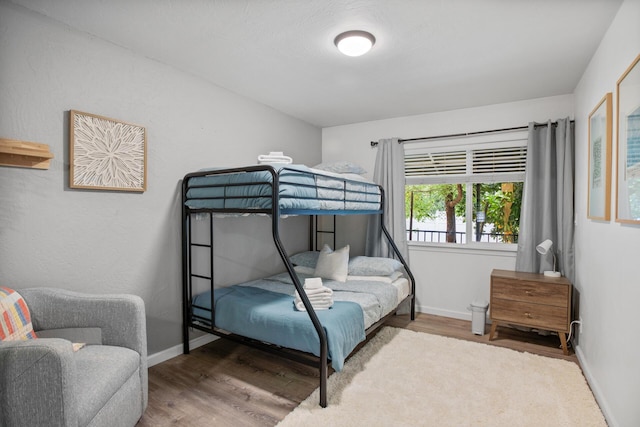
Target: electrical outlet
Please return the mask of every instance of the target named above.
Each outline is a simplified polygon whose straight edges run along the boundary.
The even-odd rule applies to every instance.
[[[583,330],[583,321],[581,317],[579,319],[579,333],[582,334]]]

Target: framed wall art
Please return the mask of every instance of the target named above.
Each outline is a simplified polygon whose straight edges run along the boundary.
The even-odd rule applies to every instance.
[[[97,115],[70,110],[70,145],[69,149],[70,161],[70,188],[142,192],[146,190],[146,141],[146,128]]]
[[[640,224],[640,64],[640,56],[639,54],[617,82],[617,181],[616,190],[617,194],[616,215],[616,222]]]
[[[589,148],[588,191],[588,208],[587,215],[589,219],[610,221],[611,201],[611,173],[612,129],[612,93],[607,93],[589,115]]]

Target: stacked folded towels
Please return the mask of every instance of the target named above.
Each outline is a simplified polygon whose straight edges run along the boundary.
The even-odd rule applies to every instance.
[[[314,310],[318,310],[329,309],[333,304],[333,296],[332,298],[333,291],[329,288],[323,286],[321,278],[305,278],[304,289],[306,294]],[[296,289],[294,303],[297,310],[302,311],[306,311],[305,307],[299,294]]]
[[[291,164],[293,160],[290,156],[285,156],[283,152],[270,152],[269,154],[259,155],[257,159],[259,164]]]

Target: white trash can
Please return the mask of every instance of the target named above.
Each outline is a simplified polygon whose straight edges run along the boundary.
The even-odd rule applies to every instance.
[[[486,315],[489,303],[484,300],[474,300],[468,308],[472,313],[472,333],[478,335],[484,335],[485,333]]]

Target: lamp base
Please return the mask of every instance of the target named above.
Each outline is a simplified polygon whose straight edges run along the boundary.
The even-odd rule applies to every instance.
[[[561,277],[561,273],[556,271],[544,271],[544,276],[551,277]]]

